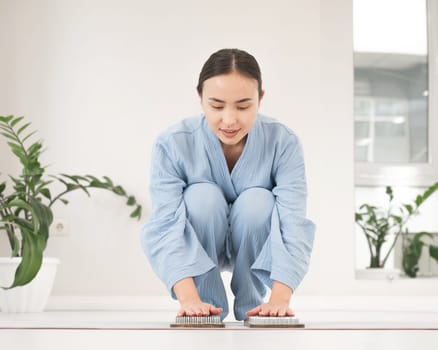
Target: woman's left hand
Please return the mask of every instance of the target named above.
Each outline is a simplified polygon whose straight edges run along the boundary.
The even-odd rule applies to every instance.
[[[247,316],[272,316],[274,317],[295,316],[294,312],[289,308],[289,303],[285,302],[279,302],[270,300],[269,302],[260,305],[254,308],[247,312]]]
[[[260,305],[248,311],[247,314],[249,316],[276,316],[280,317],[289,316],[295,316],[294,312],[290,309],[289,304],[292,293],[292,289],[286,285],[278,281],[274,281],[272,289],[270,298],[268,302]]]

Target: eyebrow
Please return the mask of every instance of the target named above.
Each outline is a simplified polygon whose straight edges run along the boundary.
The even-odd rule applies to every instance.
[[[253,100],[250,98],[244,98],[242,99],[234,102],[236,103],[240,103],[249,101]],[[225,101],[212,97],[210,97],[209,100],[211,100],[215,102],[225,103]]]

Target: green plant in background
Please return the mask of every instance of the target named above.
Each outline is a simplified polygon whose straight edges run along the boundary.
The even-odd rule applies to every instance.
[[[49,234],[49,229],[53,219],[52,207],[58,200],[65,204],[69,204],[67,200],[63,197],[70,192],[77,190],[82,190],[90,197],[89,188],[97,188],[110,191],[118,195],[126,198],[126,205],[134,207],[130,217],[140,219],[142,207],[136,201],[135,197],[127,194],[121,186],[115,185],[109,177],[104,176],[102,180],[92,175],[83,176],[62,174],[56,175],[49,175],[45,178],[45,167],[41,166],[39,159],[43,146],[42,141],[34,142],[27,146],[31,137],[35,132],[27,133],[27,129],[31,123],[23,123],[24,117],[16,117],[12,116],[0,116],[0,134],[5,137],[12,153],[19,158],[22,168],[22,173],[17,177],[9,176],[14,188],[6,195],[7,182],[0,182],[0,232],[6,232],[12,252],[11,257],[22,257],[21,261],[16,270],[14,280],[11,286],[3,289],[9,289],[27,284],[35,277],[40,269]],[[53,181],[62,183],[65,189],[59,193],[53,195],[49,187]]]
[[[427,188],[422,194],[417,196],[414,202],[406,204],[401,204],[395,212],[392,203],[394,198],[392,188],[389,186],[386,187],[386,193],[388,196],[388,203],[387,208],[381,208],[367,204],[362,204],[359,209],[355,214],[355,221],[360,227],[366,238],[370,254],[370,268],[383,268],[400,235],[408,232],[406,226],[411,217],[417,214],[420,207],[434,192],[438,190],[438,182]],[[390,246],[384,254],[382,251],[383,244],[391,237],[392,241]]]
[[[419,269],[418,263],[421,256],[423,252],[425,247],[429,248],[428,249],[429,256],[436,260],[438,263],[438,246],[432,244],[428,244],[421,240],[423,237],[427,237],[432,240],[434,236],[430,233],[426,232],[419,232],[414,235],[412,239],[406,238],[403,243],[403,249],[402,264],[404,272],[410,277],[415,278]]]

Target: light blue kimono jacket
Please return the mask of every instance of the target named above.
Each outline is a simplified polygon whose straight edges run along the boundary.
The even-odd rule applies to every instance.
[[[154,145],[151,168],[150,189],[152,204],[152,211],[141,233],[141,243],[153,269],[172,294],[172,286],[182,278],[202,275],[216,266],[205,252],[187,218],[183,192],[186,187],[196,183],[214,183],[221,188],[227,201],[231,204],[246,188],[259,187],[272,191],[275,201],[271,221],[271,231],[259,255],[251,269],[264,284],[271,288],[274,281],[282,282],[294,290],[298,287],[308,269],[314,237],[315,225],[306,218],[306,189],[305,168],[301,144],[294,132],[274,119],[258,114],[255,122],[249,133],[242,154],[230,173],[218,138],[208,126],[205,116],[201,115],[181,121],[161,134]]]

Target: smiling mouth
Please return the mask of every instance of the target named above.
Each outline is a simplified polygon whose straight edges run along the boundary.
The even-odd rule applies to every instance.
[[[241,130],[239,129],[219,129],[224,136],[229,137],[233,137]]]

